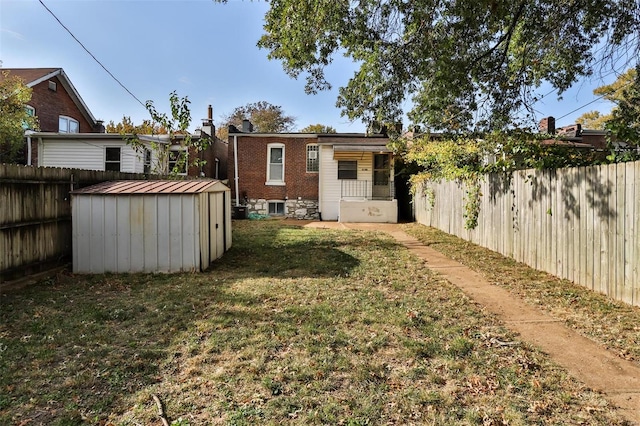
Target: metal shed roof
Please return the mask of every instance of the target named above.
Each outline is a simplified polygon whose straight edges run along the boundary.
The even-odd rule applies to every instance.
[[[115,181],[105,182],[73,191],[72,194],[103,194],[107,195],[118,194],[170,194],[174,193],[185,194],[191,194],[211,191],[217,186],[222,190],[229,189],[218,180],[189,180],[179,181],[157,180],[155,181]]]

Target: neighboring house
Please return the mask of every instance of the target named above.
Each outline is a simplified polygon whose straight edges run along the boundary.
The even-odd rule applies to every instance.
[[[578,148],[607,149],[607,139],[606,141],[607,132],[603,130],[583,129],[580,123],[578,123],[567,126],[556,128],[554,117],[550,116],[540,120],[539,127],[540,132],[552,135],[557,135],[557,139],[551,139],[543,141],[543,144],[552,145],[566,145]]]
[[[235,207],[243,206],[247,213],[305,219],[338,220],[342,222],[397,222],[397,202],[394,196],[393,167],[392,154],[387,145],[389,139],[381,135],[348,134],[252,133],[250,123],[246,122],[241,132],[233,126],[229,126],[229,138],[228,175]]]
[[[97,170],[107,170],[136,173],[154,173],[159,170],[158,159],[155,152],[150,146],[142,152],[135,151],[122,135],[106,133],[78,133],[74,134],[38,132],[31,134],[31,139],[36,141],[40,154],[36,166],[57,167]],[[191,162],[194,155],[199,155],[201,160],[206,160],[206,164],[200,167],[184,168],[180,175],[208,177],[221,180],[226,178],[226,156],[228,151],[226,142],[214,137],[213,144],[207,149],[199,153],[192,151],[187,153],[184,148],[180,146],[179,141],[183,136],[177,135],[170,148],[170,153],[167,166],[169,170],[173,168],[177,159],[180,155],[188,155],[187,161]],[[154,142],[162,144],[170,144],[168,135],[139,135],[138,137],[143,144]],[[201,133],[192,135],[193,139],[201,138]]]
[[[105,132],[101,122],[96,120],[62,68],[3,68],[2,71],[8,71],[10,76],[17,76],[23,80],[24,84],[32,89],[32,97],[27,107],[30,114],[37,116],[41,132],[84,133]],[[28,139],[26,164],[33,164],[38,156],[37,148],[34,142]]]

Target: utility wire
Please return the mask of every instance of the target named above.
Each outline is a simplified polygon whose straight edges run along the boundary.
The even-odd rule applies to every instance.
[[[600,100],[606,97],[609,94],[605,94],[605,95],[600,96],[589,102],[583,105],[556,119],[557,120],[561,119],[573,113],[578,111],[583,108]],[[623,89],[632,84],[634,82],[630,82],[620,87],[620,89]]]
[[[39,2],[56,20],[71,36],[110,76],[128,93],[139,103],[146,108],[146,105],[139,99],[121,82],[94,56],[74,34],[70,31],[50,9],[44,4],[43,0],[39,0]]]

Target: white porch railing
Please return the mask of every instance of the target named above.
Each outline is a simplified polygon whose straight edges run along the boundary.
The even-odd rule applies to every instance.
[[[364,200],[393,200],[395,197],[394,182],[392,181],[382,184],[367,180],[359,180],[343,179],[341,182],[341,200],[349,199],[353,200],[357,199]]]

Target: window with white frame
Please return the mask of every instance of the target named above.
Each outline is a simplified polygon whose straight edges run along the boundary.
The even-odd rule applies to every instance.
[[[187,152],[182,148],[172,148],[169,152],[168,159],[168,169],[169,173],[175,173],[179,175],[187,175]]]
[[[284,185],[284,166],[285,146],[282,144],[268,144],[267,151],[268,149],[267,164],[267,185]]]
[[[317,144],[308,144],[306,147],[306,172],[319,172],[319,152]]]
[[[79,122],[71,117],[63,116],[59,116],[59,133],[79,133]]]
[[[341,160],[343,161],[338,161],[338,179],[342,179],[346,180],[349,179],[353,180],[357,179],[357,161],[350,161],[352,160],[347,161]]]
[[[274,215],[276,216],[285,214],[284,207],[285,209],[285,203],[282,201],[269,201],[268,204],[268,211],[269,215]]]
[[[121,171],[121,147],[105,147],[105,171]]]

